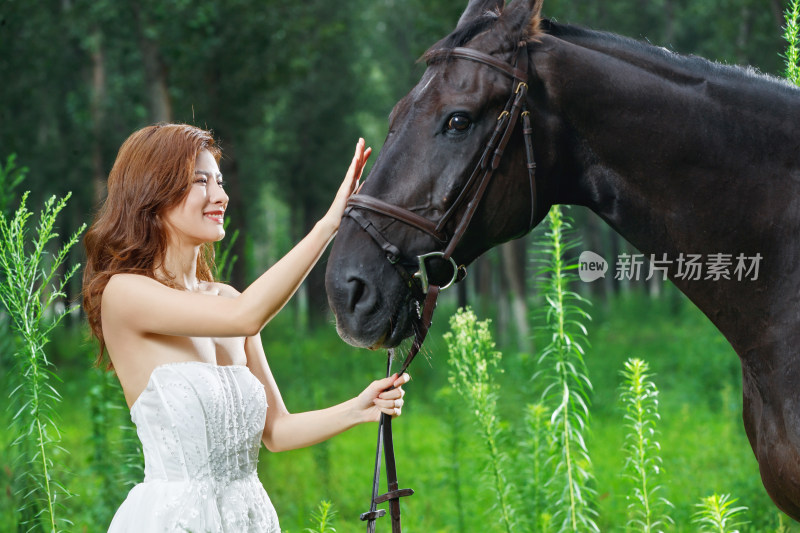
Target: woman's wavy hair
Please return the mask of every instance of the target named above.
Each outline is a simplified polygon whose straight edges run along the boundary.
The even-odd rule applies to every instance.
[[[133,273],[149,277],[174,288],[178,288],[173,279],[165,279],[163,271],[156,275],[164,263],[168,240],[167,227],[163,217],[166,211],[184,200],[194,179],[195,160],[202,150],[208,150],[219,163],[221,152],[210,132],[189,125],[177,124],[158,124],[136,131],[123,143],[108,178],[107,197],[84,238],[87,259],[83,274],[83,303],[92,334],[99,341],[98,366],[102,365],[106,346],[101,325],[101,297],[110,277],[118,273]],[[197,278],[202,281],[213,281],[213,244],[206,243],[198,257],[196,272]],[[109,359],[106,368],[113,367]]]

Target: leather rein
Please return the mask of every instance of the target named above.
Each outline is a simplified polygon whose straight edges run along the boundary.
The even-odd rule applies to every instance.
[[[388,261],[393,265],[416,299],[425,298],[412,345],[399,371],[402,375],[421,348],[430,327],[439,292],[466,276],[465,266],[456,264],[453,254],[470,223],[500,161],[518,121],[521,116],[530,189],[530,222],[529,227],[533,227],[536,206],[535,171],[530,114],[527,108],[528,52],[526,42],[520,42],[517,47],[514,65],[510,64],[477,50],[460,47],[436,50],[428,56],[428,65],[437,60],[460,59],[473,61],[490,67],[512,78],[512,91],[478,163],[454,202],[436,223],[407,209],[364,194],[356,193],[349,198],[344,215],[354,220],[384,252]],[[375,519],[386,514],[385,509],[378,510],[376,505],[389,501],[393,533],[401,533],[399,498],[413,494],[413,489],[399,489],[394,458],[390,416],[382,414],[380,418],[370,511],[361,514],[361,520],[368,522],[367,533],[375,533]],[[394,219],[432,236],[438,241],[446,245],[443,251],[435,251],[417,256],[418,270],[412,275],[400,262],[404,255],[360,211],[369,211]],[[448,282],[437,285],[428,279],[426,260],[439,257],[452,267],[452,277]],[[381,447],[385,447],[388,492],[378,496]],[[452,234],[448,237],[445,226],[464,208]],[[395,350],[389,349],[386,376],[390,375]]]

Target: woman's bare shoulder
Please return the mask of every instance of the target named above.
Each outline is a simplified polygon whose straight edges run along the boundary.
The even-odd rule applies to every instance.
[[[101,305],[104,313],[109,310],[119,311],[126,315],[138,307],[151,306],[155,303],[171,297],[175,290],[150,277],[138,274],[128,273],[117,273],[110,277],[101,297]]]
[[[114,297],[120,294],[126,295],[131,291],[141,290],[143,288],[157,288],[162,287],[166,289],[169,288],[156,280],[143,275],[130,273],[117,273],[110,277],[103,292],[103,298],[104,300],[110,296]]]

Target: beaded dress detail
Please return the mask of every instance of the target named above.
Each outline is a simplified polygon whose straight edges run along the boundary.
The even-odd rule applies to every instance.
[[[148,385],[131,408],[131,416],[142,444],[145,463],[145,479],[133,488],[113,519],[108,533],[159,532],[226,533],[280,533],[278,519],[271,502],[257,476],[256,470],[267,406],[263,384],[244,366],[218,366],[201,362],[184,362],[161,365],[153,370]]]

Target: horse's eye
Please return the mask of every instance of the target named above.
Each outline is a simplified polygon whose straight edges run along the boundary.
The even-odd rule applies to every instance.
[[[462,114],[454,114],[449,118],[447,125],[447,129],[450,131],[454,131],[461,132],[465,131],[470,127],[471,123],[470,119],[466,116]]]

